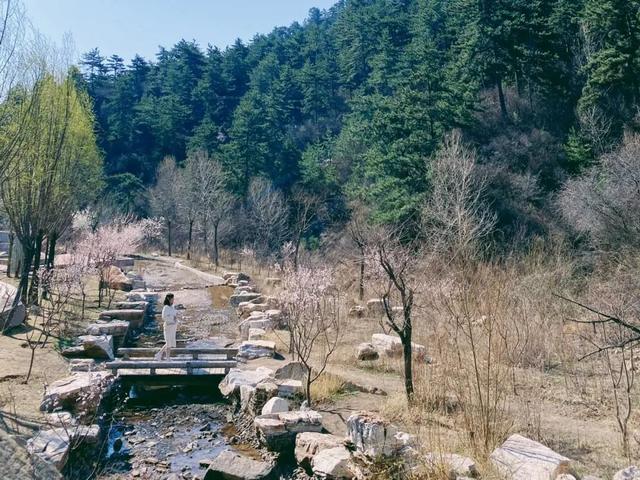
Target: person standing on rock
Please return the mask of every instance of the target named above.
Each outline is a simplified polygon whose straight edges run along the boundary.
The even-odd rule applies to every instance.
[[[164,346],[156,355],[156,360],[168,359],[170,358],[171,348],[176,348],[177,314],[177,309],[173,306],[174,300],[174,293],[168,293],[165,298],[161,316],[163,321],[163,330],[165,342]]]

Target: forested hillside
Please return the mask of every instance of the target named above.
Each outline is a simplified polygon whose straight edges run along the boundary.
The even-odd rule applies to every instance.
[[[149,211],[142,188],[153,183],[161,159],[172,155],[180,166],[190,151],[204,150],[221,163],[231,178],[227,189],[245,201],[252,178],[264,176],[289,199],[296,190],[321,198],[328,211],[318,229],[347,218],[348,202],[358,200],[371,208],[374,221],[397,224],[414,221],[430,188],[430,161],[448,131],[462,129],[464,142],[477,149],[480,168],[488,183],[486,196],[499,218],[500,239],[548,233],[557,227],[552,199],[567,177],[578,173],[621,140],[625,128],[634,129],[638,100],[640,21],[637,1],[607,0],[343,0],[327,11],[311,10],[305,23],[279,28],[244,45],[240,40],[223,51],[186,41],[159,50],[156,59],[135,58],[128,64],[118,56],[103,57],[97,49],[83,56],[84,84],[94,102],[100,147],[104,150],[108,189],[117,205],[140,214]]]

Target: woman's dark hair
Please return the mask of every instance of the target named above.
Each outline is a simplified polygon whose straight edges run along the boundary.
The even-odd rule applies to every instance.
[[[162,303],[166,306],[171,304],[170,301],[174,298],[174,294],[173,293],[169,293],[165,295],[164,303]]]

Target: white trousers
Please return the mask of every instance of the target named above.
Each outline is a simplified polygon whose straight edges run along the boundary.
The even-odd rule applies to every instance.
[[[164,333],[165,345],[169,348],[176,348],[176,337],[177,325],[176,323],[172,324],[164,323],[164,327],[163,329]]]
[[[169,350],[172,348],[176,348],[176,339],[177,323],[172,324],[164,323],[163,325],[163,329],[165,344],[159,352],[155,356],[155,360],[161,360],[169,357]]]

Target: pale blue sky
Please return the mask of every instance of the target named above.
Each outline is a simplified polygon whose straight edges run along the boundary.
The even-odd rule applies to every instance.
[[[23,0],[29,17],[36,28],[47,37],[58,43],[67,31],[72,35],[78,55],[98,46],[104,57],[116,53],[128,62],[136,53],[154,60],[159,45],[170,47],[181,39],[195,40],[204,48],[208,43],[224,48],[238,38],[248,41],[257,33],[267,33],[277,26],[281,26],[305,19],[310,8],[315,7],[322,9],[331,7],[338,0],[83,0]]]

